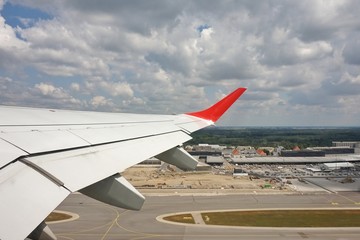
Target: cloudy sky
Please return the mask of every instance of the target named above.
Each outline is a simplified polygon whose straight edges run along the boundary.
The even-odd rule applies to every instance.
[[[247,91],[226,116],[220,120],[219,125],[250,126],[360,126],[360,1],[333,0],[319,1],[232,1],[204,0],[192,1],[130,0],[126,1],[106,0],[0,0],[0,104],[26,106],[103,111],[170,114],[194,111],[208,106],[238,87],[248,87]]]

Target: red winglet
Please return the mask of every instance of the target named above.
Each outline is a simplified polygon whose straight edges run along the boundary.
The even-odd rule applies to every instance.
[[[233,92],[228,95],[224,98],[209,108],[201,111],[188,113],[185,114],[201,118],[207,120],[211,120],[212,122],[216,122],[224,113],[246,90],[246,88],[238,88]]]

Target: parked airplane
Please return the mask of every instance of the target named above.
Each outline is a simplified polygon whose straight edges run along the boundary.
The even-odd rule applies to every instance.
[[[128,181],[119,174],[127,168],[151,157],[155,156],[159,159],[183,169],[194,169],[198,162],[181,147],[183,143],[191,139],[189,135],[193,132],[215,123],[223,114],[244,92],[246,88],[239,88],[209,108],[202,111],[176,115],[154,115],[110,113],[72,111],[0,106],[0,240],[32,238],[30,239],[57,239],[43,221],[70,193],[78,191],[97,200],[119,207],[128,209],[139,210],[145,199]]]

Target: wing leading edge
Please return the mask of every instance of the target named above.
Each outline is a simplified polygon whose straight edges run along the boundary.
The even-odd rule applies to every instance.
[[[115,206],[131,209],[140,209],[144,201],[144,197],[129,183],[119,173],[127,168],[153,156],[184,169],[192,169],[196,167],[197,162],[179,146],[192,138],[188,135],[197,130],[212,124],[239,98],[246,89],[240,88],[209,108],[201,111],[177,115],[151,115],[107,113],[55,110],[25,108],[0,106],[0,235],[0,239],[23,239],[38,226],[44,226],[42,222],[51,211],[55,208],[72,192],[79,191],[91,197]],[[38,235],[33,232],[32,236],[36,239]]]

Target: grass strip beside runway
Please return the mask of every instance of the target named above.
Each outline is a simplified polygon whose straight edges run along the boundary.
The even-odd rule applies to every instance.
[[[360,227],[360,210],[265,210],[261,211],[242,211],[220,212],[207,212],[201,214],[204,220],[207,225],[216,225],[239,226],[266,227]]]
[[[326,227],[360,227],[360,209],[325,209],[319,210],[315,209],[307,210],[302,209],[294,210],[289,209],[285,210],[251,210],[235,211],[205,212],[201,213],[202,221],[207,225],[239,226],[246,227]],[[180,223],[189,224],[195,224],[195,220],[191,213],[183,213],[181,214],[169,215],[163,218],[163,220]]]

